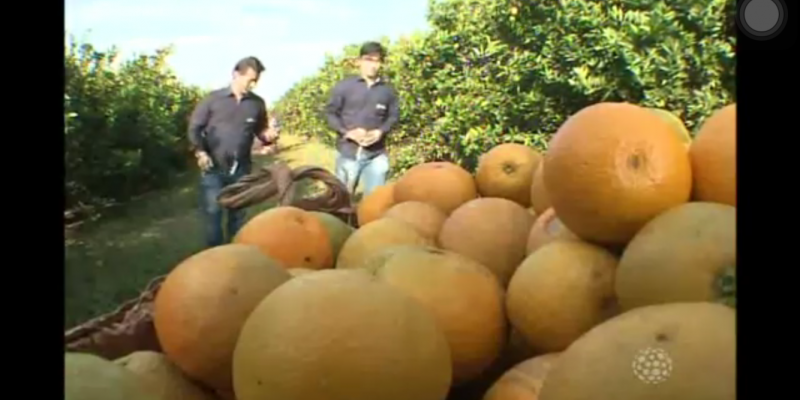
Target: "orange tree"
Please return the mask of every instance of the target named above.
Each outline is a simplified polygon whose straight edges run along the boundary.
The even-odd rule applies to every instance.
[[[551,135],[571,113],[598,101],[624,101],[672,110],[691,130],[714,109],[735,100],[735,47],[734,2],[721,0],[587,0],[431,0],[428,15],[430,30],[391,42],[386,72],[401,96],[401,120],[390,142],[395,174],[416,163],[431,160],[453,160],[471,169],[485,149],[502,142],[526,143],[544,151]],[[350,45],[338,57],[328,57],[325,64],[315,75],[305,78],[278,101],[275,107],[283,112],[286,129],[331,140],[321,112],[332,84],[351,71],[357,45]]]
[[[119,201],[163,185],[176,173],[187,167],[186,126],[193,107],[203,94],[199,89],[181,83],[165,64],[171,49],[161,49],[150,55],[142,55],[120,63],[116,49],[101,52],[89,44],[70,41],[65,48],[65,153],[67,208],[72,209],[79,206],[93,206],[102,203]]]

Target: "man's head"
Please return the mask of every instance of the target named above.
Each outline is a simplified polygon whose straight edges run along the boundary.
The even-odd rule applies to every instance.
[[[379,72],[386,55],[385,50],[381,44],[376,42],[368,42],[361,46],[358,62],[357,63],[362,77],[371,80],[377,78]]]
[[[235,66],[233,72],[233,77],[231,86],[233,91],[239,94],[245,94],[252,90],[256,86],[261,74],[265,69],[262,63],[256,57],[248,57],[239,61]]]

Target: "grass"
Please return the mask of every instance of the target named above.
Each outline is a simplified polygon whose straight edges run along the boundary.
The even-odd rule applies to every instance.
[[[185,258],[201,250],[203,245],[198,207],[198,173],[194,171],[177,178],[175,187],[141,196],[95,220],[66,231],[65,254],[65,327],[72,327],[91,318],[113,310],[124,301],[136,297],[151,279],[167,272]],[[290,135],[282,135],[280,143],[283,150],[275,156],[254,156],[255,166],[267,164],[277,159],[285,161],[291,166],[314,165],[333,171],[335,153],[331,148],[314,141],[306,141]],[[249,209],[249,216],[275,205],[269,202]],[[308,188],[300,191],[308,193]]]

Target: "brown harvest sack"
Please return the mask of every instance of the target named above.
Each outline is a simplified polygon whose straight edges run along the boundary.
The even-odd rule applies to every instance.
[[[97,317],[69,330],[65,334],[66,351],[91,353],[112,360],[129,354],[136,351],[143,351],[148,350],[157,351],[161,350],[153,325],[153,301],[165,276],[161,276],[152,280],[138,298],[125,302],[114,311]]]

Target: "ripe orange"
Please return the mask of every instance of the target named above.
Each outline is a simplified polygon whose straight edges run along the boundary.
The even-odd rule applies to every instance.
[[[282,206],[266,210],[249,220],[234,237],[233,243],[252,245],[282,264],[286,268],[298,268],[323,269],[332,268],[334,264],[333,251],[328,231],[325,225],[312,213],[292,206]]]
[[[396,219],[407,223],[412,226],[424,236],[435,240],[439,232],[447,217],[445,213],[432,204],[415,201],[409,201],[397,204],[385,212],[384,217]]]
[[[497,276],[503,287],[507,285],[516,268],[525,257],[526,243],[534,219],[528,211],[520,205],[508,199],[487,197],[471,200],[452,212],[442,227],[438,237],[438,243],[441,248],[459,253],[477,261],[488,268]]]
[[[416,301],[362,270],[333,270],[316,272],[292,279],[265,298],[250,315],[242,329],[233,357],[233,376],[236,399],[241,400],[334,400],[441,400],[446,397],[453,376],[448,341],[432,314]]]
[[[459,254],[429,247],[409,247],[387,257],[382,265],[371,270],[379,279],[415,299],[436,318],[450,345],[453,368],[453,380],[456,385],[472,380],[487,370],[499,355],[505,343],[507,325],[504,304],[504,292],[496,278],[487,268],[475,261]]]
[[[601,247],[577,240],[564,240],[549,243],[527,257],[514,274],[508,286],[506,300],[506,308],[509,320],[514,328],[518,330],[533,349],[542,352],[562,351],[587,331],[616,313],[618,309],[614,293],[614,281],[618,258]]]
[[[396,183],[394,193],[396,203],[411,201],[427,202],[437,207],[447,215],[468,201],[478,197],[477,187],[473,176],[467,171],[454,163],[446,162],[428,162],[411,167]]]
[[[620,305],[626,310],[656,304],[693,301],[718,301],[728,304],[735,304],[736,264],[736,208],[731,205],[707,202],[689,202],[663,213],[648,223],[630,242],[622,255],[616,275],[615,286]]]
[[[633,104],[605,102],[588,106],[567,119],[554,136],[544,159],[544,180],[550,200],[561,221],[573,232],[585,240],[607,245],[621,245],[627,243],[644,224],[665,210],[688,201],[691,193],[692,177],[691,163],[685,146],[666,121],[650,110]]]
[[[394,186],[392,182],[378,187],[368,195],[367,195],[358,203],[357,210],[358,225],[363,226],[382,217],[385,212],[395,204],[394,199]]]
[[[690,149],[694,183],[693,188],[693,199],[699,201],[706,201],[722,203],[736,206],[737,169],[736,164],[736,103],[720,108],[706,120],[698,131]]]
[[[546,244],[555,240],[564,239],[569,240],[579,238],[562,224],[552,208],[549,208],[536,219],[528,237],[526,252],[528,256]]]
[[[498,197],[511,200],[527,208],[531,206],[531,187],[533,176],[541,160],[541,155],[534,149],[524,145],[515,143],[505,143],[494,147],[482,155],[475,177],[479,193],[484,197]]]
[[[249,315],[262,299],[283,283],[292,278],[281,265],[252,246],[237,244],[229,244],[211,248],[200,252],[183,261],[171,271],[163,283],[154,301],[154,327],[164,353],[189,377],[215,389],[231,389],[231,364],[233,352],[242,326]]]

